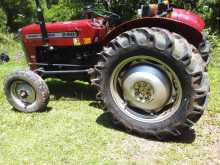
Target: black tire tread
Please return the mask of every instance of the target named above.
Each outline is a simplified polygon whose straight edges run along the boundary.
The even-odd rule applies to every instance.
[[[109,112],[112,113],[113,117],[117,120],[123,125],[130,130],[142,134],[152,134],[156,137],[163,137],[164,134],[167,134],[175,136],[180,136],[182,128],[189,128],[200,119],[207,105],[207,102],[209,90],[209,84],[208,75],[205,68],[206,68],[207,62],[202,59],[201,53],[197,49],[187,42],[187,40],[178,34],[170,32],[164,29],[158,28],[138,28],[124,33],[119,36],[108,44],[100,54],[102,59],[95,67],[93,72],[91,72],[92,77],[91,80],[92,84],[96,86],[99,92],[98,93],[97,98],[103,101],[105,105],[109,105],[108,100],[103,91],[104,86],[102,82],[102,71],[105,67],[109,60],[109,58],[113,58],[115,52],[119,49],[127,49],[133,45],[137,45],[141,47],[149,47],[157,50],[163,52],[171,52],[172,57],[184,64],[186,72],[191,76],[192,80],[193,95],[191,101],[190,99],[191,104],[188,113],[185,117],[184,122],[179,122],[175,123],[172,127],[165,130],[146,130],[139,127],[135,127],[130,123],[123,119],[118,117],[117,112],[111,111],[111,107],[106,107]]]
[[[206,65],[207,68],[210,62],[211,56],[211,45],[209,41],[208,40],[208,36],[205,32],[201,35],[203,35],[203,39],[202,43],[200,43],[199,47],[199,51]]]
[[[4,90],[8,101],[14,108],[14,103],[12,98],[10,96],[9,92],[9,87],[11,82],[16,79],[21,79],[25,81],[27,81],[32,84],[36,91],[41,97],[36,108],[36,109],[29,110],[25,109],[16,109],[23,112],[39,112],[45,110],[47,105],[49,101],[49,91],[48,87],[42,78],[38,75],[32,71],[28,70],[20,70],[12,73],[7,76],[4,82]]]

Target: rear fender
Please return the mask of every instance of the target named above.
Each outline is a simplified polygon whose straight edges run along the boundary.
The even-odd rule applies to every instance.
[[[111,40],[115,38],[119,35],[124,32],[135,28],[146,27],[156,27],[163,28],[175,33],[179,34],[188,40],[188,42],[192,44],[196,47],[198,48],[200,43],[202,42],[203,38],[201,31],[198,30],[191,26],[190,26],[183,22],[177,21],[179,20],[174,20],[167,18],[157,17],[159,18],[153,17],[145,17],[147,18],[138,19],[123,23],[115,28],[106,35],[102,41],[102,45],[107,45]]]

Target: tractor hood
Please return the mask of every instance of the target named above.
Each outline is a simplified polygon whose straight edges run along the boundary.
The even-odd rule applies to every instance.
[[[90,20],[82,20],[78,21],[74,21],[60,22],[50,23],[46,23],[46,26],[47,32],[69,32],[80,29],[84,27],[88,27],[88,24],[90,24]],[[40,33],[40,28],[39,24],[35,23],[34,24],[28,25],[22,28],[22,32],[23,34],[36,33]]]
[[[97,23],[95,23],[90,19],[84,19],[82,20],[74,21],[58,22],[52,23],[54,22],[48,23],[46,23],[46,29],[48,34],[49,40],[49,45],[60,46],[80,45],[84,45],[91,44],[99,42],[106,32],[106,28],[101,24]],[[37,45],[43,45],[42,40],[42,36],[41,32],[40,25],[36,23],[33,24],[29,25],[28,25],[20,29],[20,33],[25,44],[26,45],[32,45],[30,46]]]
[[[203,20],[200,16],[195,14],[195,13],[182,9],[178,9],[174,8],[171,16],[171,19],[177,20],[186,24],[198,30],[198,31],[202,31],[203,30],[205,26],[205,22]]]

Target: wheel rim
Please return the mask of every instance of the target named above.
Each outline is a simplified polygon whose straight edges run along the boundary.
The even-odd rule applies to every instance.
[[[174,71],[166,64],[162,61],[156,58],[149,56],[143,55],[139,55],[128,58],[124,60],[116,66],[112,73],[110,85],[110,89],[112,97],[120,110],[128,116],[138,121],[150,123],[154,123],[158,122],[163,121],[171,117],[178,109],[181,103],[182,97],[182,89],[181,84],[178,77]]]
[[[21,80],[19,80],[12,82],[12,83],[10,87],[10,90],[12,98],[17,105],[21,107],[26,107],[34,103],[36,99],[36,93],[34,89],[30,84],[26,82]]]

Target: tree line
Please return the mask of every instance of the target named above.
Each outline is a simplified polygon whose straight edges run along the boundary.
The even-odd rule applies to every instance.
[[[93,4],[100,8],[105,8],[105,10],[109,10],[121,15],[124,19],[128,19],[132,18],[136,14],[136,10],[139,4],[147,0],[79,0],[41,0],[42,7],[44,8],[45,17],[47,21],[60,21],[77,19],[81,18],[84,9],[86,5]],[[3,31],[7,30],[14,32],[19,28],[29,23],[37,21],[36,16],[36,11],[35,7],[34,0],[0,0],[0,30]],[[220,32],[220,0],[173,0],[173,2],[177,7],[192,10],[200,14],[205,20],[208,26],[213,31]],[[153,4],[154,0],[151,1]]]

